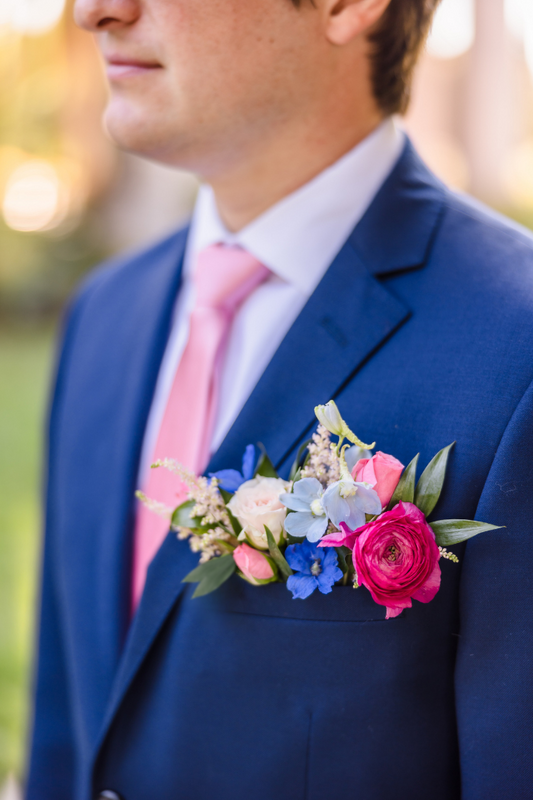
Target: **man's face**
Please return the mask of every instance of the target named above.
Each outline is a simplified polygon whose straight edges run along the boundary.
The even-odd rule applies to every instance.
[[[110,95],[105,117],[107,128],[119,145],[152,158],[208,174],[230,167],[228,162],[245,154],[257,139],[273,136],[299,114],[305,116],[319,95],[328,47],[320,27],[320,14],[310,2],[297,9],[290,0],[76,0],[75,13],[79,24],[95,33],[107,67]]]

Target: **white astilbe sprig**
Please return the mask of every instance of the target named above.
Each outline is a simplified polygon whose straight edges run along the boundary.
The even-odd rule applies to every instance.
[[[215,557],[227,553],[223,546],[220,543],[221,536],[214,537],[212,534],[206,534],[199,536],[193,533],[189,540],[191,551],[196,553],[200,553],[200,564],[205,563]]]
[[[153,463],[152,468],[164,468],[177,475],[187,489],[188,501],[193,500],[195,504],[190,513],[193,518],[199,518],[202,527],[209,526],[209,530],[200,534],[195,530],[182,526],[173,526],[181,540],[190,538],[191,550],[201,553],[201,563],[227,551],[222,543],[231,541],[234,537],[230,520],[224,500],[218,488],[218,482],[216,478],[208,479],[202,476],[199,477],[174,459],[163,459]]]
[[[336,447],[331,441],[331,434],[323,425],[319,424],[317,431],[312,435],[312,440],[308,446],[309,457],[305,466],[302,470],[302,478],[312,477],[318,479],[325,488],[332,483],[340,480],[340,459],[336,452]]]
[[[148,497],[143,492],[139,491],[136,492],[136,496],[150,511],[163,518],[170,520],[172,516],[173,509],[167,506],[166,505]]]
[[[193,472],[175,460],[166,458],[158,460],[150,466],[152,469],[159,468],[164,468],[176,475],[181,479],[182,483],[186,485],[189,490],[193,490],[201,479],[196,476]]]

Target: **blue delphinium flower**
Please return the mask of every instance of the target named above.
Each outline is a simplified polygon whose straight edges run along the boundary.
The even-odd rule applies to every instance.
[[[209,477],[217,479],[221,488],[226,492],[235,493],[240,486],[245,482],[254,478],[255,460],[255,447],[251,444],[246,447],[243,458],[242,465],[242,474],[236,470],[230,469],[221,470],[215,473],[209,473]]]
[[[311,542],[317,542],[325,534],[328,524],[328,517],[322,501],[324,490],[321,483],[315,478],[304,478],[294,484],[293,493],[285,493],[280,495],[280,501],[289,509],[295,513],[287,515],[285,522],[285,529],[292,537],[306,537]]]
[[[349,475],[341,477],[341,480],[329,486],[324,494],[323,502],[327,515],[338,529],[343,521],[351,530],[355,530],[364,525],[366,521],[366,513],[373,516],[381,514],[382,508],[378,494],[368,485],[361,482],[355,482]]]
[[[331,592],[334,584],[344,576],[338,565],[337,554],[333,548],[321,548],[307,540],[300,544],[288,546],[285,552],[285,557],[290,566],[296,573],[288,578],[287,587],[292,593],[294,599],[307,599],[317,587],[321,593],[326,594]]]

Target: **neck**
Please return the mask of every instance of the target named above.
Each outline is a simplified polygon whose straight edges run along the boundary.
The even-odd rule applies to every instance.
[[[365,139],[379,125],[383,118],[375,108],[372,113],[362,114],[346,126],[302,124],[285,137],[264,143],[259,147],[251,146],[242,158],[228,170],[207,178],[214,191],[220,217],[230,232],[237,232],[282,199],[307,183]]]

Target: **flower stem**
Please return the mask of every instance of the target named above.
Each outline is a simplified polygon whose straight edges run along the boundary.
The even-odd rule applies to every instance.
[[[339,436],[339,439],[336,448],[336,455],[339,456],[341,451],[342,445],[345,439],[344,435],[343,437]]]

